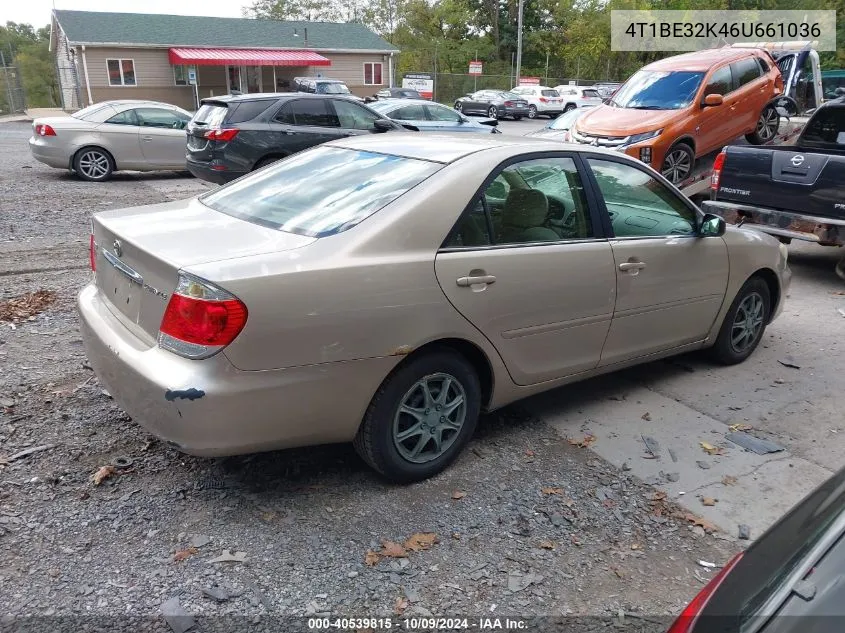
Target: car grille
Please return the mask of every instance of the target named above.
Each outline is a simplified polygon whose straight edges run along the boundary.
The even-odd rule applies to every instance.
[[[616,136],[596,135],[579,132],[573,129],[571,132],[571,136],[574,141],[578,143],[603,147],[618,147],[624,145],[630,137],[626,136],[622,137]]]

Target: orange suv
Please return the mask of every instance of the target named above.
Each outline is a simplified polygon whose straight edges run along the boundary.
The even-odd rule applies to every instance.
[[[674,183],[681,183],[692,174],[696,157],[706,155],[743,134],[750,143],[763,144],[776,136],[780,120],[776,108],[770,102],[783,92],[783,82],[779,69],[769,54],[761,49],[720,48],[678,55],[649,64],[630,77],[611,99],[589,111],[578,120],[572,135],[575,142],[617,149],[651,165]]]

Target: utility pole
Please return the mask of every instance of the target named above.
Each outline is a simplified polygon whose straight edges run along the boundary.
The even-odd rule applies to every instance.
[[[519,85],[519,82],[521,74],[522,48],[523,24],[523,18],[524,0],[519,0],[518,7],[518,22],[517,45],[516,57],[515,76],[515,85]]]
[[[474,74],[474,92],[478,91],[477,90],[477,74]],[[478,54],[477,49],[476,49],[474,61],[478,62]]]
[[[437,87],[438,83],[437,74],[437,67],[438,49],[439,41],[435,40],[434,68],[433,95],[433,101],[437,103]]]

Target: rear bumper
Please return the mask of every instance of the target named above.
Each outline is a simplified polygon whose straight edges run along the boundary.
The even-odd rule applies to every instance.
[[[40,162],[55,168],[70,169],[71,156],[65,148],[53,146],[49,144],[39,137],[34,136],[29,139],[29,147],[34,158]]]
[[[707,200],[702,203],[703,211],[723,217],[728,224],[736,224],[743,219],[743,225],[786,240],[796,239],[831,246],[845,245],[845,218],[839,219],[825,218],[817,216],[808,216],[797,213],[720,200]]]
[[[240,177],[248,173],[244,171],[216,170],[211,168],[211,163],[192,161],[189,155],[186,159],[186,165],[189,172],[194,176],[199,179],[217,184],[225,184]]]
[[[290,447],[349,441],[353,438],[371,398],[384,378],[399,361],[396,357],[329,363],[267,371],[243,371],[236,369],[222,353],[204,360],[189,360],[140,341],[112,314],[93,282],[81,291],[77,301],[85,350],[97,376],[124,410],[151,433],[187,453],[208,456],[231,455]]]
[[[528,107],[511,107],[501,106],[498,108],[500,116],[522,116],[527,117],[529,112]]]

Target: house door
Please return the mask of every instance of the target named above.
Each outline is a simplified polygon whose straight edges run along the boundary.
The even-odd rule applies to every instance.
[[[237,90],[243,93],[257,93],[262,91],[261,66],[227,66],[228,90]]]

